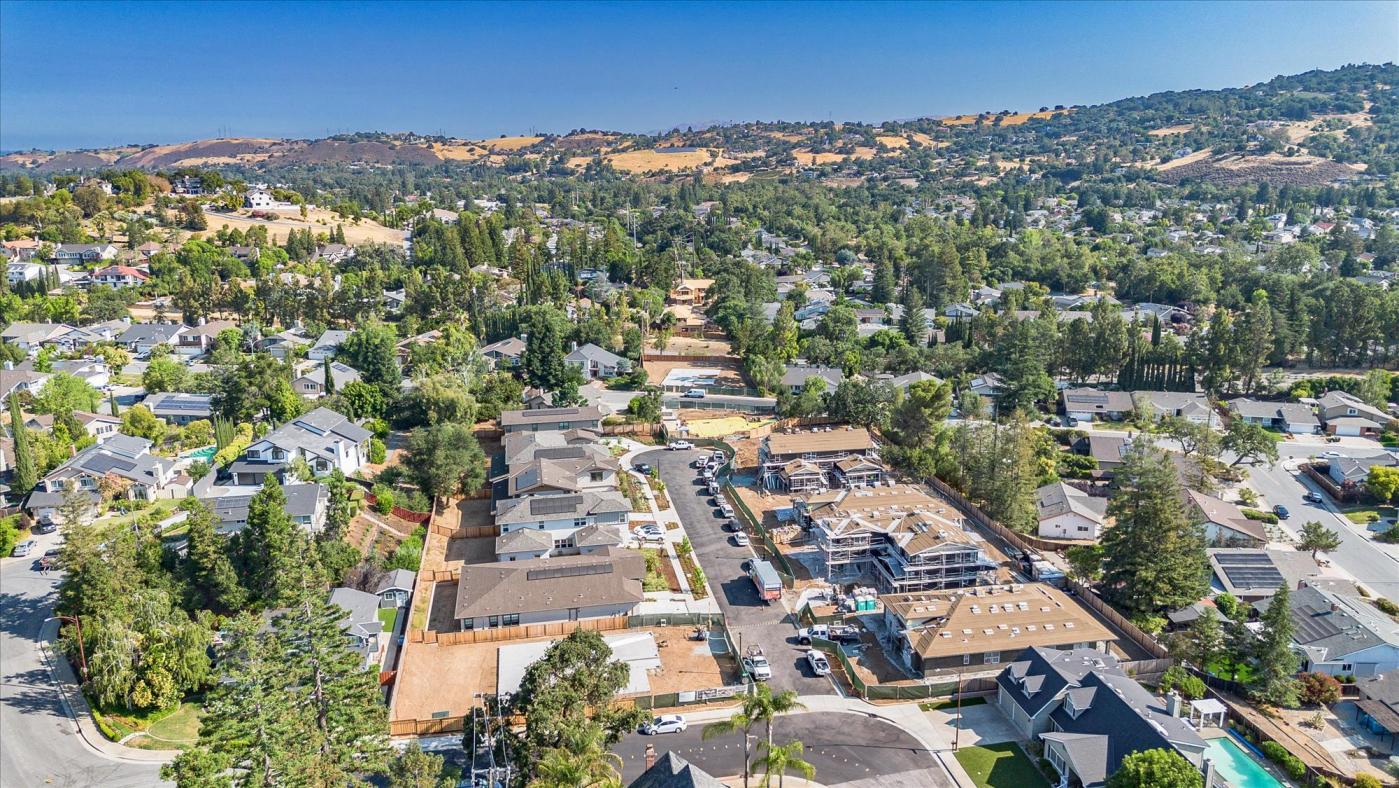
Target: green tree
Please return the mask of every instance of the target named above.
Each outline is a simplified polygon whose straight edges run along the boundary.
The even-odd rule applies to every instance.
[[[238,556],[238,567],[242,581],[253,599],[269,606],[285,604],[291,600],[298,567],[303,560],[302,535],[287,513],[285,495],[274,475],[268,474],[262,488],[249,502],[246,526],[235,537],[234,553]]]
[[[745,696],[743,705],[734,713],[726,718],[706,725],[702,732],[702,739],[707,740],[736,733],[741,734],[743,742],[743,783],[745,788],[749,787],[749,779],[752,772],[752,748],[753,738],[751,729],[761,722],[750,714],[748,708],[750,696]]]
[[[142,385],[148,394],[163,392],[178,391],[185,387],[188,375],[187,367],[168,355],[157,357],[151,360],[142,374]]]
[[[350,485],[343,473],[337,467],[327,479],[328,500],[325,526],[319,537],[324,541],[336,541],[343,537],[356,512],[357,505],[351,495]]]
[[[1262,630],[1256,650],[1258,665],[1250,692],[1255,699],[1278,706],[1293,707],[1297,705],[1297,683],[1295,677],[1299,660],[1292,647],[1293,627],[1290,606],[1290,591],[1284,583],[1272,597],[1261,618]]]
[[[564,337],[557,317],[552,310],[541,310],[535,312],[529,324],[529,333],[526,339],[526,347],[521,360],[521,369],[526,381],[531,385],[554,393],[564,386],[567,373],[565,367],[563,347]]]
[[[1193,621],[1187,631],[1187,637],[1190,645],[1189,658],[1200,670],[1205,670],[1224,649],[1224,636],[1217,615],[1213,609],[1206,607],[1199,617]]]
[[[1107,780],[1107,788],[1200,788],[1203,784],[1203,777],[1199,770],[1176,751],[1167,747],[1133,752],[1122,759],[1117,770]]]
[[[15,459],[15,467],[12,485],[16,493],[25,494],[34,488],[38,480],[38,467],[30,434],[24,423],[24,418],[19,403],[17,394],[12,393],[9,398],[8,407],[10,419],[10,430],[13,441],[13,448]]]
[[[1361,381],[1356,391],[1356,396],[1373,407],[1384,410],[1393,395],[1392,382],[1393,375],[1388,371],[1376,368],[1368,371]]]
[[[1097,544],[1070,547],[1065,554],[1070,566],[1072,575],[1082,581],[1097,581],[1101,576],[1102,570],[1103,552],[1102,547]]]
[[[192,608],[210,610],[226,615],[243,609],[246,603],[246,592],[240,583],[230,557],[228,538],[217,532],[218,519],[206,505],[194,498],[187,498],[180,506],[187,514],[186,550],[181,565],[188,602]]]
[[[1276,442],[1268,431],[1260,425],[1246,422],[1242,419],[1236,418],[1229,425],[1221,442],[1222,449],[1236,455],[1231,467],[1246,461],[1253,463],[1265,462],[1272,464],[1277,462],[1279,456]]]
[[[1173,464],[1163,452],[1140,440],[1126,452],[1123,466],[1117,471],[1107,512],[1117,523],[1105,531],[1101,541],[1104,553],[1102,589],[1107,597],[1133,616],[1152,615],[1163,609],[1176,609],[1199,599],[1207,589],[1208,568],[1202,529],[1189,523],[1183,512],[1182,495]]]
[[[443,423],[414,431],[407,444],[403,464],[414,483],[428,496],[437,497],[468,493],[480,488],[485,480],[485,456],[475,436],[468,425],[456,423]]]
[[[33,408],[35,412],[67,417],[76,412],[82,411],[89,412],[95,411],[99,396],[97,390],[81,378],[66,372],[58,372],[51,375],[33,401]]]
[[[890,424],[899,443],[905,446],[929,446],[942,429],[946,419],[950,413],[952,404],[952,388],[950,383],[932,380],[914,382],[907,389],[903,397],[893,409]]]
[[[620,788],[620,757],[609,751],[603,742],[605,737],[601,727],[589,721],[569,726],[564,735],[565,746],[549,749],[535,766],[535,777],[528,783],[533,788]]]
[[[1365,482],[1365,486],[1368,493],[1380,501],[1399,501],[1399,468],[1391,467],[1383,467],[1376,465],[1369,469]]]
[[[379,387],[360,381],[354,381],[347,384],[338,394],[337,400],[345,406],[348,416],[355,419],[376,418],[382,418],[385,414],[385,398]]]
[[[388,777],[391,788],[453,788],[457,783],[443,774],[444,760],[442,756],[423,751],[417,742],[413,742],[390,764]]]
[[[782,745],[765,744],[764,753],[760,763],[763,768],[763,775],[758,784],[759,788],[771,788],[773,775],[776,775],[779,788],[783,785],[786,771],[795,771],[808,781],[813,779],[816,771],[814,766],[802,758],[804,747],[802,742],[794,740]]]
[[[627,412],[633,419],[643,423],[655,423],[660,421],[661,413],[661,395],[659,390],[650,390],[641,393],[628,403]]]
[[[1337,532],[1327,528],[1321,523],[1317,521],[1309,521],[1302,526],[1297,549],[1310,551],[1315,562],[1319,552],[1331,552],[1340,546],[1340,538]]]
[[[154,446],[159,447],[165,438],[167,426],[165,421],[155,416],[147,406],[139,404],[128,409],[122,414],[120,432],[125,435],[143,438],[151,441]]]
[[[397,358],[396,335],[392,327],[382,323],[372,322],[352,332],[339,347],[336,356],[359,371],[364,382],[382,387],[389,391],[396,391],[402,377]]]
[[[224,418],[234,422],[250,422],[265,419],[283,423],[301,414],[306,404],[292,389],[290,370],[268,353],[255,353],[225,374],[214,399],[214,406]]]
[[[398,404],[395,421],[398,425],[406,427],[431,426],[444,423],[473,423],[477,405],[465,382],[457,375],[448,373],[425,378],[403,395]]]

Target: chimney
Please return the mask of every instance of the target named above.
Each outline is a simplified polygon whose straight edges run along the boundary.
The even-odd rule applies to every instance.
[[[1330,605],[1330,612],[1335,613],[1340,611],[1340,607],[1337,603],[1333,601]]]
[[[655,764],[656,758],[656,751],[653,743],[648,743],[645,748],[645,767],[648,771]]]
[[[1176,691],[1172,691],[1167,694],[1167,711],[1170,716],[1179,718],[1182,704],[1182,698]]]
[[[1202,769],[1204,777],[1203,785],[1210,788],[1214,785],[1215,769],[1214,762],[1207,758],[1203,760]]]

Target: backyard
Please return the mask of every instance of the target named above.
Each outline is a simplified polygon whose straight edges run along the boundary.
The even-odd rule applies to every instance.
[[[967,772],[978,788],[1048,788],[1049,783],[1036,768],[1028,756],[1013,741],[982,746],[964,747],[955,752],[956,760]]]
[[[194,744],[198,737],[200,720],[205,712],[197,699],[191,699],[172,709],[141,713],[98,712],[99,727],[107,737],[119,741],[124,740],[127,745],[144,749],[180,749]]]

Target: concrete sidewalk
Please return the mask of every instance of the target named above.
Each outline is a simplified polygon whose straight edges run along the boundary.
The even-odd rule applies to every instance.
[[[80,738],[90,749],[103,757],[113,760],[137,763],[165,763],[174,759],[178,752],[132,748],[112,741],[105,737],[97,727],[88,704],[82,693],[76,676],[68,661],[61,653],[57,644],[59,622],[55,619],[46,624],[39,643],[40,653],[60,694],[63,707],[76,728]]]

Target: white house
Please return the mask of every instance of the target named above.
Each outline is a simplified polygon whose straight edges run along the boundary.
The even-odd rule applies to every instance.
[[[1107,498],[1090,496],[1086,492],[1057,481],[1036,490],[1038,525],[1038,535],[1046,538],[1095,540],[1099,538],[1106,516]]]
[[[280,426],[252,444],[229,468],[236,485],[261,485],[268,474],[279,472],[297,458],[305,459],[316,476],[325,476],[337,468],[347,475],[352,473],[367,461],[370,432],[336,411],[320,407]]]
[[[78,490],[96,505],[100,498],[102,484],[111,478],[116,484],[116,495],[135,500],[151,500],[163,497],[171,498],[184,497],[189,487],[177,485],[174,461],[150,454],[152,444],[149,440],[123,435],[113,435],[100,444],[85,449],[46,475],[30,495],[25,504],[31,515],[40,522],[63,523],[61,511],[67,490]]]
[[[585,380],[608,379],[631,372],[631,361],[608,351],[591,343],[576,348],[565,357],[565,363],[580,369]]]
[[[248,192],[245,197],[244,207],[251,209],[269,209],[275,207],[277,202],[271,193],[265,190],[256,189]]]
[[[314,361],[321,361],[328,357],[333,357],[341,344],[349,337],[352,332],[344,330],[325,330],[307,352],[307,358]]]
[[[39,263],[27,262],[11,262],[6,265],[8,283],[12,287],[40,279],[45,271],[45,266]]]

